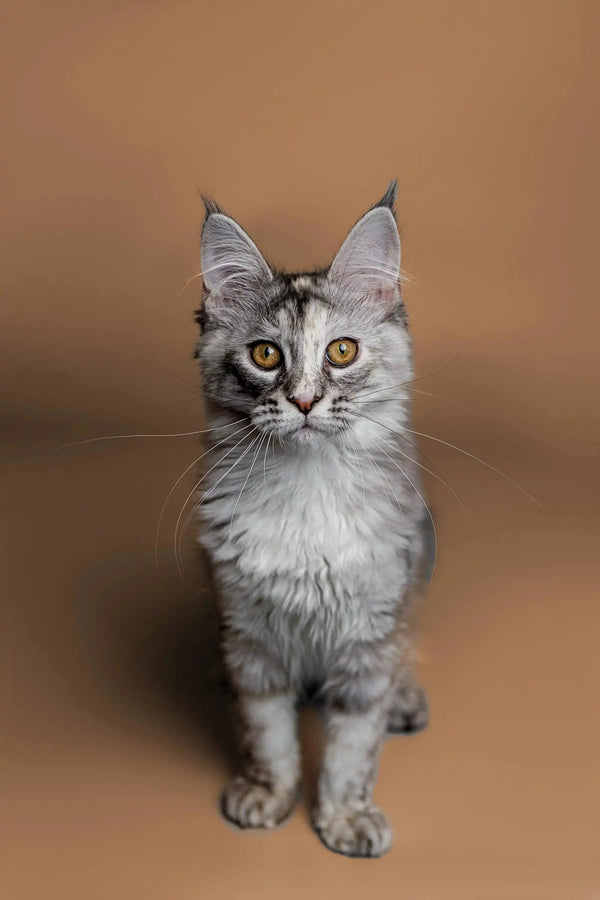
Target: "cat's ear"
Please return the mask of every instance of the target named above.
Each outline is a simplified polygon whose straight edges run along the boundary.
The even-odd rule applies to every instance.
[[[201,238],[201,264],[204,286],[207,292],[206,305],[218,312],[232,302],[251,299],[268,282],[272,280],[273,274],[254,242],[234,220],[223,212],[212,200],[205,198],[206,215]]]
[[[401,247],[394,211],[397,188],[396,181],[390,183],[382,199],[366,213],[362,217],[351,230],[330,267],[328,276],[330,280],[345,291],[359,295],[376,295],[390,301],[399,296],[397,289],[400,275]]]

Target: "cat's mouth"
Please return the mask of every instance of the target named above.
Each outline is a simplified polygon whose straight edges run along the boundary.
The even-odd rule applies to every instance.
[[[306,416],[304,421],[288,433],[291,437],[304,443],[330,437],[334,429],[328,422],[318,422]]]
[[[331,439],[337,433],[346,429],[347,423],[341,420],[340,415],[326,416],[303,415],[301,421],[299,416],[285,417],[281,415],[276,416],[272,414],[267,416],[261,415],[252,423],[261,431],[271,434],[279,435],[284,440],[297,441],[302,444],[307,444]]]
[[[330,430],[325,423],[319,423],[307,416],[304,420],[295,430],[297,432],[313,432],[322,434],[326,433]]]

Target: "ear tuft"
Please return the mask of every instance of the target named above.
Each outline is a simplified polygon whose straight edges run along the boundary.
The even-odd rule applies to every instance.
[[[397,180],[392,180],[388,185],[383,196],[372,208],[376,208],[383,207],[389,209],[395,217],[396,213],[395,205],[398,192],[398,184]]]
[[[204,205],[205,211],[205,223],[210,216],[214,214],[223,213],[224,211],[210,195],[206,194],[200,194]]]

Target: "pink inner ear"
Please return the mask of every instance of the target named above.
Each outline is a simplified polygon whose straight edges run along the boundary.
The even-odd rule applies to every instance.
[[[217,316],[221,315],[225,313],[229,304],[222,296],[212,293],[205,288],[203,293],[202,304],[207,310]]]
[[[377,292],[379,301],[392,305],[396,300],[401,298],[401,289],[400,284],[380,288]]]

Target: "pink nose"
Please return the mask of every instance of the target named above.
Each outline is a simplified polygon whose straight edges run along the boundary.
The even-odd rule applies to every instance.
[[[320,396],[305,394],[303,394],[296,397],[289,397],[290,402],[294,403],[304,415],[308,415],[314,404],[320,400]]]

